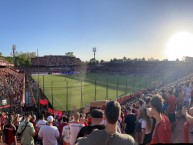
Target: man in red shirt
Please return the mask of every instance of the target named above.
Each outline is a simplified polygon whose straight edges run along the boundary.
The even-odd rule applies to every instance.
[[[5,112],[3,110],[1,117],[1,125],[2,131],[4,128],[6,116]]]
[[[8,122],[9,123],[5,125],[4,128],[3,132],[4,136],[4,143],[7,145],[16,145],[17,143],[16,132],[16,128],[13,124],[13,121],[14,119],[12,115],[10,115],[8,119],[9,119]]]
[[[156,119],[156,122],[152,138],[151,144],[164,143],[171,143],[171,124],[168,118],[163,114],[161,114],[162,110],[163,100],[161,96],[162,95],[155,95],[151,100],[151,112],[152,116]]]
[[[168,109],[167,107],[168,113],[168,117],[171,123],[172,128],[172,132],[173,131],[176,125],[176,120],[175,113],[176,107],[177,99],[173,94],[172,90],[169,90],[168,93],[169,97],[168,95]]]

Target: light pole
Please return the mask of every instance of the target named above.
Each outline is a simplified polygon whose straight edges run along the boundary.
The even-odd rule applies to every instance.
[[[13,58],[14,64],[16,67],[16,61],[15,56],[16,46],[17,45],[13,44],[12,48],[13,54]]]
[[[96,63],[95,55],[96,51],[96,47],[93,48],[94,58],[94,63]]]

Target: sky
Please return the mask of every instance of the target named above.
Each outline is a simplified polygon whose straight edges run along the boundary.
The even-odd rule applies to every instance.
[[[16,51],[21,52],[38,52],[38,56],[51,55],[65,55],[66,52],[73,52],[75,56],[79,58],[83,61],[89,60],[94,57],[92,49],[96,46],[96,59],[109,61],[110,59],[127,57],[132,59],[137,58],[153,58],[162,60],[169,57],[166,53],[167,46],[172,36],[180,32],[186,32],[193,34],[193,0],[0,0],[0,52],[2,52],[4,56],[10,56],[12,49],[12,45],[16,44]],[[189,56],[192,53],[188,52]],[[174,41],[173,43],[178,43]]]

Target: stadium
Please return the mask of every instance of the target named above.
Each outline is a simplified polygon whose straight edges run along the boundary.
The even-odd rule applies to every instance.
[[[91,102],[95,102],[105,100],[117,100],[121,105],[130,104],[136,104],[142,96],[146,96],[153,92],[160,92],[166,88],[170,88],[177,87],[181,83],[192,79],[193,75],[192,76],[193,69],[191,66],[193,62],[177,61],[154,61],[136,60],[117,62],[109,62],[98,64],[94,63],[90,64],[83,63],[79,58],[64,56],[51,55],[40,57],[37,56],[31,59],[31,66],[27,67],[17,67],[2,58],[1,59],[0,67],[1,75],[1,109],[11,112],[26,112],[34,110],[34,113],[46,112],[52,114],[71,114],[75,109],[85,113],[89,112],[88,108]],[[17,60],[14,57],[13,60]],[[100,107],[95,105],[94,105],[96,107]]]
[[[176,144],[180,143],[186,144],[193,143],[193,34],[193,1],[189,0],[155,0],[137,0],[133,1],[125,0],[85,0],[77,1],[59,0],[55,1],[45,0],[41,1],[37,0],[30,1],[22,0],[17,1],[1,0],[0,5],[1,22],[0,27],[0,145],[125,145]]]

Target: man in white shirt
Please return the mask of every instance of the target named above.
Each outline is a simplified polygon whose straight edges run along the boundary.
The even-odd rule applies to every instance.
[[[190,81],[187,81],[186,84],[185,91],[184,102],[184,106],[188,108],[189,108],[191,97],[191,92]]]
[[[37,123],[36,126],[40,131],[40,129],[41,127],[47,124],[47,122],[44,118],[44,115],[42,114],[41,113],[40,118]]]
[[[69,123],[69,125],[64,126],[63,131],[64,129],[64,133],[65,131],[67,135],[69,130],[70,132],[70,140],[69,138],[70,145],[75,145],[78,134],[80,130],[84,125],[85,127],[85,125],[81,123],[79,119],[80,119],[80,114],[77,112],[75,112],[73,116],[74,116],[74,121]]]
[[[46,125],[47,123],[48,122],[44,119],[44,115],[42,114],[41,113],[40,118],[36,124],[36,128],[38,133],[39,131],[41,128],[41,127]],[[43,145],[42,140],[43,139],[38,139],[39,144],[42,145]]]
[[[43,138],[43,145],[58,145],[57,140],[60,136],[60,134],[58,128],[54,126],[53,125],[54,118],[52,116],[48,116],[47,121],[47,125],[41,127],[39,132],[38,134],[40,138]]]

